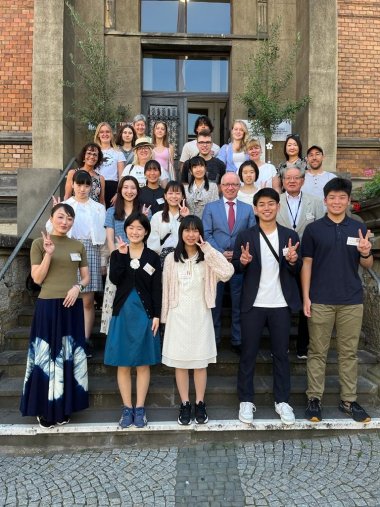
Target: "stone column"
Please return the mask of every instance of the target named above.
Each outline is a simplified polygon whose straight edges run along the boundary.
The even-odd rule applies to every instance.
[[[337,133],[337,79],[338,57],[337,10],[337,0],[297,0],[297,30],[301,35],[301,49],[297,64],[297,96],[311,95],[312,100],[308,108],[297,116],[296,129],[301,133],[305,154],[308,146],[315,144],[320,145],[325,153],[325,169],[329,171],[336,171]]]

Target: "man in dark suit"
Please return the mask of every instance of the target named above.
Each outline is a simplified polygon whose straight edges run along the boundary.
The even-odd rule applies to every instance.
[[[233,251],[236,238],[239,232],[253,226],[256,222],[253,212],[253,208],[249,205],[237,200],[237,194],[240,187],[240,180],[237,174],[233,172],[228,172],[222,176],[221,184],[221,188],[223,195],[221,199],[207,204],[204,210],[202,219],[204,226],[205,240],[210,243],[213,247],[219,251],[230,261],[232,260]],[[242,281],[242,274],[235,274],[229,281],[231,294],[232,316],[231,342],[233,350],[240,354],[241,335],[240,330],[240,300]],[[214,324],[216,340],[216,344],[219,345],[221,340],[221,316],[224,288],[225,284],[219,281],[217,289],[216,305],[212,312]]]
[[[253,196],[255,212],[260,224],[240,233],[237,237],[232,261],[236,272],[244,273],[241,301],[241,321],[242,347],[238,377],[238,394],[240,402],[239,419],[244,423],[253,423],[253,414],[256,410],[253,400],[254,395],[253,382],[256,358],[259,348],[262,332],[265,325],[269,328],[273,365],[275,410],[280,416],[283,424],[293,424],[295,420],[293,410],[288,403],[290,392],[290,368],[288,354],[291,319],[291,311],[300,311],[301,302],[295,276],[300,272],[302,262],[297,253],[299,238],[296,232],[277,224],[276,217],[279,207],[279,195],[273,188],[263,188]]]

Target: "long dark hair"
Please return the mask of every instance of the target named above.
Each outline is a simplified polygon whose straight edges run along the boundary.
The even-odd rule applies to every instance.
[[[200,166],[204,167],[205,169],[204,182],[204,188],[207,192],[209,189],[209,180],[207,174],[207,168],[205,160],[201,157],[199,156],[195,156],[190,159],[189,163],[190,179],[188,188],[189,192],[194,184],[195,178],[192,171],[193,167]]]
[[[138,212],[140,208],[139,199],[140,189],[139,184],[137,180],[134,176],[129,175],[122,177],[119,182],[117,190],[117,195],[114,207],[115,209],[114,215],[115,219],[120,220],[125,220],[124,199],[121,192],[123,185],[125,181],[131,181],[135,184],[137,191],[136,197],[133,202],[133,208],[132,212]]]
[[[174,251],[174,258],[175,262],[184,262],[184,259],[188,259],[188,256],[182,236],[184,230],[188,229],[193,230],[197,230],[200,234],[200,236],[204,237],[204,230],[202,220],[198,217],[194,215],[188,215],[182,219],[179,229],[178,234],[178,243]],[[204,260],[204,253],[197,244],[198,257],[196,263],[200,262]]]
[[[94,166],[94,170],[96,169],[102,164],[103,160],[103,154],[99,145],[99,144],[92,142],[90,142],[83,146],[81,150],[76,159],[76,161],[79,167],[82,167],[84,162],[85,155],[87,151],[87,150],[92,149],[92,150],[97,149],[98,151],[98,158],[96,163]]]
[[[125,123],[127,124],[122,124],[119,128],[116,136],[115,141],[117,145],[122,147],[123,146],[123,142],[122,135],[125,128],[129,128],[132,132],[133,136],[132,141],[132,147],[134,147],[137,136],[136,132],[132,124],[130,123]]]
[[[174,180],[170,180],[164,190],[164,198],[169,190],[177,191],[181,191],[184,201],[186,198],[185,190],[183,184]],[[162,221],[167,223],[170,221],[169,218],[169,205],[166,199],[165,200],[162,215]]]

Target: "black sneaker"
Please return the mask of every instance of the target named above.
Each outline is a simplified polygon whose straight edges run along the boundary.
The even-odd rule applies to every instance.
[[[188,401],[185,403],[181,403],[179,416],[177,422],[181,425],[189,425],[191,422],[191,405]]]
[[[309,398],[307,408],[305,412],[305,418],[311,421],[312,422],[320,422],[322,419],[321,407],[321,403],[319,399],[317,398]]]
[[[357,402],[347,402],[341,401],[339,405],[339,410],[349,416],[353,418],[353,420],[357,422],[368,423],[371,421],[371,417],[367,413]]]
[[[65,416],[62,421],[57,421],[57,424],[62,426],[63,425],[67,424],[71,421],[70,420],[69,416]]]
[[[93,357],[93,345],[91,341],[92,340],[86,339],[85,341],[84,350],[87,358],[89,359]]]
[[[204,402],[201,401],[197,404],[195,404],[195,420],[196,424],[204,424],[208,422],[208,418],[206,410],[206,406]]]
[[[37,416],[37,420],[38,422],[40,427],[46,429],[50,429],[54,428],[54,423],[48,421],[42,416]]]

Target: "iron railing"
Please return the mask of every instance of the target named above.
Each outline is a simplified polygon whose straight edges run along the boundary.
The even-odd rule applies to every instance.
[[[3,279],[6,273],[26,241],[42,215],[51,202],[51,197],[60,187],[68,172],[73,166],[75,159],[76,158],[72,157],[68,164],[67,164],[54,188],[45,202],[39,210],[33,220],[27,228],[21,237],[16,246],[7,260],[0,272],[0,281]]]

